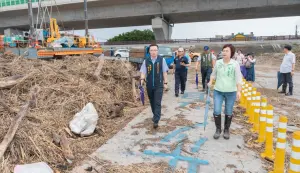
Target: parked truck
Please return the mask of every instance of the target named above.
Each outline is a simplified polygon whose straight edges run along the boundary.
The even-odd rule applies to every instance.
[[[149,47],[150,46],[145,46],[143,50],[134,49],[130,50],[129,55],[129,62],[135,63],[139,70],[142,64],[145,59],[146,58],[150,58]],[[159,46],[158,53],[158,55],[164,58],[165,58],[167,64],[170,69],[172,68],[174,62],[175,56],[175,52],[173,52],[171,47],[165,46]]]

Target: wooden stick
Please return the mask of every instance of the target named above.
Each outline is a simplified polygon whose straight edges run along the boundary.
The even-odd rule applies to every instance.
[[[15,76],[8,77],[1,79],[0,80],[0,89],[10,88],[22,81],[22,80],[24,77],[25,76],[17,75]]]
[[[18,128],[23,118],[27,113],[29,108],[35,104],[36,102],[36,97],[38,93],[39,89],[40,88],[36,87],[32,90],[30,99],[27,102],[27,103],[22,106],[19,113],[18,113],[14,119],[14,120],[10,126],[9,130],[8,131],[0,145],[0,158],[1,160],[3,156],[9,145],[13,139]]]
[[[99,63],[94,73],[94,77],[99,80],[99,78],[101,71],[103,67],[104,62],[105,62],[104,58],[101,58],[99,61]]]
[[[65,134],[62,133],[60,141],[60,145],[61,145],[64,156],[69,163],[72,163],[72,160],[76,159],[75,158],[70,147],[70,143],[65,135]]]

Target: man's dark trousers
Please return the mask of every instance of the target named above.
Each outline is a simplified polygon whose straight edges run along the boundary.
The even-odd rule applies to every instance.
[[[151,105],[151,107],[153,114],[153,119],[152,119],[154,123],[158,123],[160,119],[161,115],[161,104],[163,93],[163,87],[158,87],[154,89],[149,88],[151,89],[149,89],[147,88],[148,97]]]
[[[187,79],[186,80],[187,76],[187,71],[185,70],[176,70],[175,73],[175,94],[178,94],[179,92],[179,86],[180,84],[181,91],[184,92],[185,90],[186,83]]]
[[[210,67],[201,67],[202,82],[203,89],[207,88],[206,87],[206,81],[207,79],[207,84],[210,80],[210,76],[212,72],[212,68]]]
[[[289,84],[289,91],[292,95],[293,93],[293,82],[291,73],[281,73],[282,75],[283,87],[283,91],[286,92],[287,84]]]

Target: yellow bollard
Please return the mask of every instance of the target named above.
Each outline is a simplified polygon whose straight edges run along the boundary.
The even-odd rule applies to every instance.
[[[260,113],[261,114],[257,113],[256,118],[255,120],[258,125],[259,122],[259,125],[253,128],[257,129],[255,128],[257,128],[259,132],[258,140],[256,142],[260,143],[264,143],[266,138],[266,127],[267,111],[267,107],[262,107]],[[263,102],[265,103],[266,102],[266,98],[263,98]]]
[[[260,110],[266,110],[268,115],[267,100],[267,98],[263,97],[265,98],[262,98],[261,102],[261,106]],[[259,132],[259,120],[262,112],[260,111],[257,115],[256,123],[255,130],[258,134]],[[269,108],[272,108],[272,112],[273,112],[273,108],[272,106]],[[273,114],[272,115],[273,117]],[[267,115],[266,116],[267,118]]]
[[[252,132],[259,133],[259,132],[260,127],[259,129],[260,122],[259,124],[260,120],[260,119],[262,112],[262,110],[266,117],[267,107],[267,98],[263,98],[262,97],[261,102],[259,110],[256,111],[254,115],[255,122],[253,127],[254,131]],[[263,130],[265,130],[264,128]]]
[[[261,104],[262,109],[263,107],[267,107],[267,98],[264,97],[263,99],[262,97]]]
[[[252,122],[253,126],[250,130],[252,131],[250,132],[257,133],[257,123],[256,125],[257,120],[260,116],[259,117],[261,110],[261,102],[259,101],[255,103],[253,117]]]
[[[273,161],[274,160],[273,145],[273,106],[269,105],[268,107],[267,105],[267,115],[266,132],[266,137],[265,148],[265,152],[263,153],[261,153],[261,157],[264,158],[266,158]]]
[[[253,103],[255,103],[257,90],[256,88],[252,88],[252,94],[251,95],[252,97],[248,107],[249,109],[249,113],[248,117],[252,116],[254,112],[254,111],[253,107],[254,109]]]
[[[292,153],[290,159],[290,165],[288,173],[300,173],[300,131],[297,131],[293,133],[293,138],[292,149]]]
[[[246,111],[244,115],[244,116],[248,116],[250,111],[250,102],[252,98],[252,84],[248,84],[249,88],[248,86],[248,93],[246,98],[246,102],[245,105]]]
[[[246,84],[246,83],[243,79],[242,90],[241,96],[240,103],[239,105],[243,107],[244,101],[244,96]]]
[[[248,114],[244,116],[248,116],[248,120],[245,122],[249,123],[253,123],[251,118],[253,114],[254,108],[253,110],[254,106],[255,100],[251,99],[252,100],[248,100],[248,104],[252,106],[248,106],[249,108]]]
[[[257,91],[257,89],[256,88],[252,88],[252,95],[256,95]]]
[[[271,173],[284,173],[285,159],[286,141],[287,122],[287,117],[285,116],[280,116],[279,120],[278,135],[276,147],[275,157],[274,166],[274,171],[269,172]]]
[[[252,125],[253,124],[258,121],[256,120],[257,116],[257,112],[258,113],[260,112],[261,98],[261,93],[259,92],[257,92],[255,96],[252,97],[253,101],[254,100],[252,104],[253,105],[252,108],[250,117],[249,121]],[[254,125],[252,129],[254,130]]]
[[[246,83],[245,86],[243,98],[243,103],[242,107],[246,108],[246,103],[248,92],[248,85],[250,84]]]

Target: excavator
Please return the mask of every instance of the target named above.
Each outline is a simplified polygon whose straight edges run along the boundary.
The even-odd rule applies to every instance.
[[[59,28],[57,24],[57,20],[55,18],[51,18],[50,21],[50,33],[51,33],[49,38],[47,39],[47,43],[50,43],[60,38],[61,36],[59,30]]]
[[[29,45],[29,47],[4,47],[4,51],[9,51],[19,56],[23,56],[26,58],[38,58],[42,59],[45,58],[50,59],[48,58],[62,57],[70,55],[74,55],[89,54],[97,56],[101,55],[103,53],[103,49],[101,48],[100,44],[96,42],[93,36],[87,38],[83,36],[69,35],[65,35],[60,33],[59,27],[55,18],[51,18],[48,29],[39,30],[41,31],[36,35],[43,34],[42,40],[38,40],[39,37],[36,38],[34,42]],[[44,34],[45,31],[48,34]]]
[[[83,48],[89,47],[96,48],[101,46],[95,41],[94,36],[91,36],[87,38],[83,36],[71,35],[69,35],[68,38],[72,38],[72,40],[67,40],[68,41],[70,41],[70,43],[69,44],[63,43],[61,43],[65,45],[63,47]],[[47,39],[47,43],[50,44],[57,41],[59,44],[59,40],[63,38],[61,34],[60,35],[59,27],[55,18],[51,18],[50,21],[50,25],[49,29],[50,33],[49,37]],[[62,40],[61,42],[65,41],[66,40]],[[50,45],[49,47],[51,47]]]
[[[53,18],[50,18],[49,28],[39,29],[35,31],[36,37],[28,41],[28,46],[24,47],[17,46],[15,47],[8,46],[4,47],[4,52],[8,51],[13,53],[18,56],[22,56],[26,58],[33,58],[46,59],[71,55],[91,54],[92,55],[98,56],[102,54],[103,50],[100,45],[100,44],[96,42],[93,36],[80,36],[65,34],[61,34],[57,23],[57,19]],[[33,21],[32,10],[32,5],[29,13],[31,17],[31,22]],[[30,26],[33,26],[33,23],[30,23]],[[87,1],[85,0],[85,4]]]

